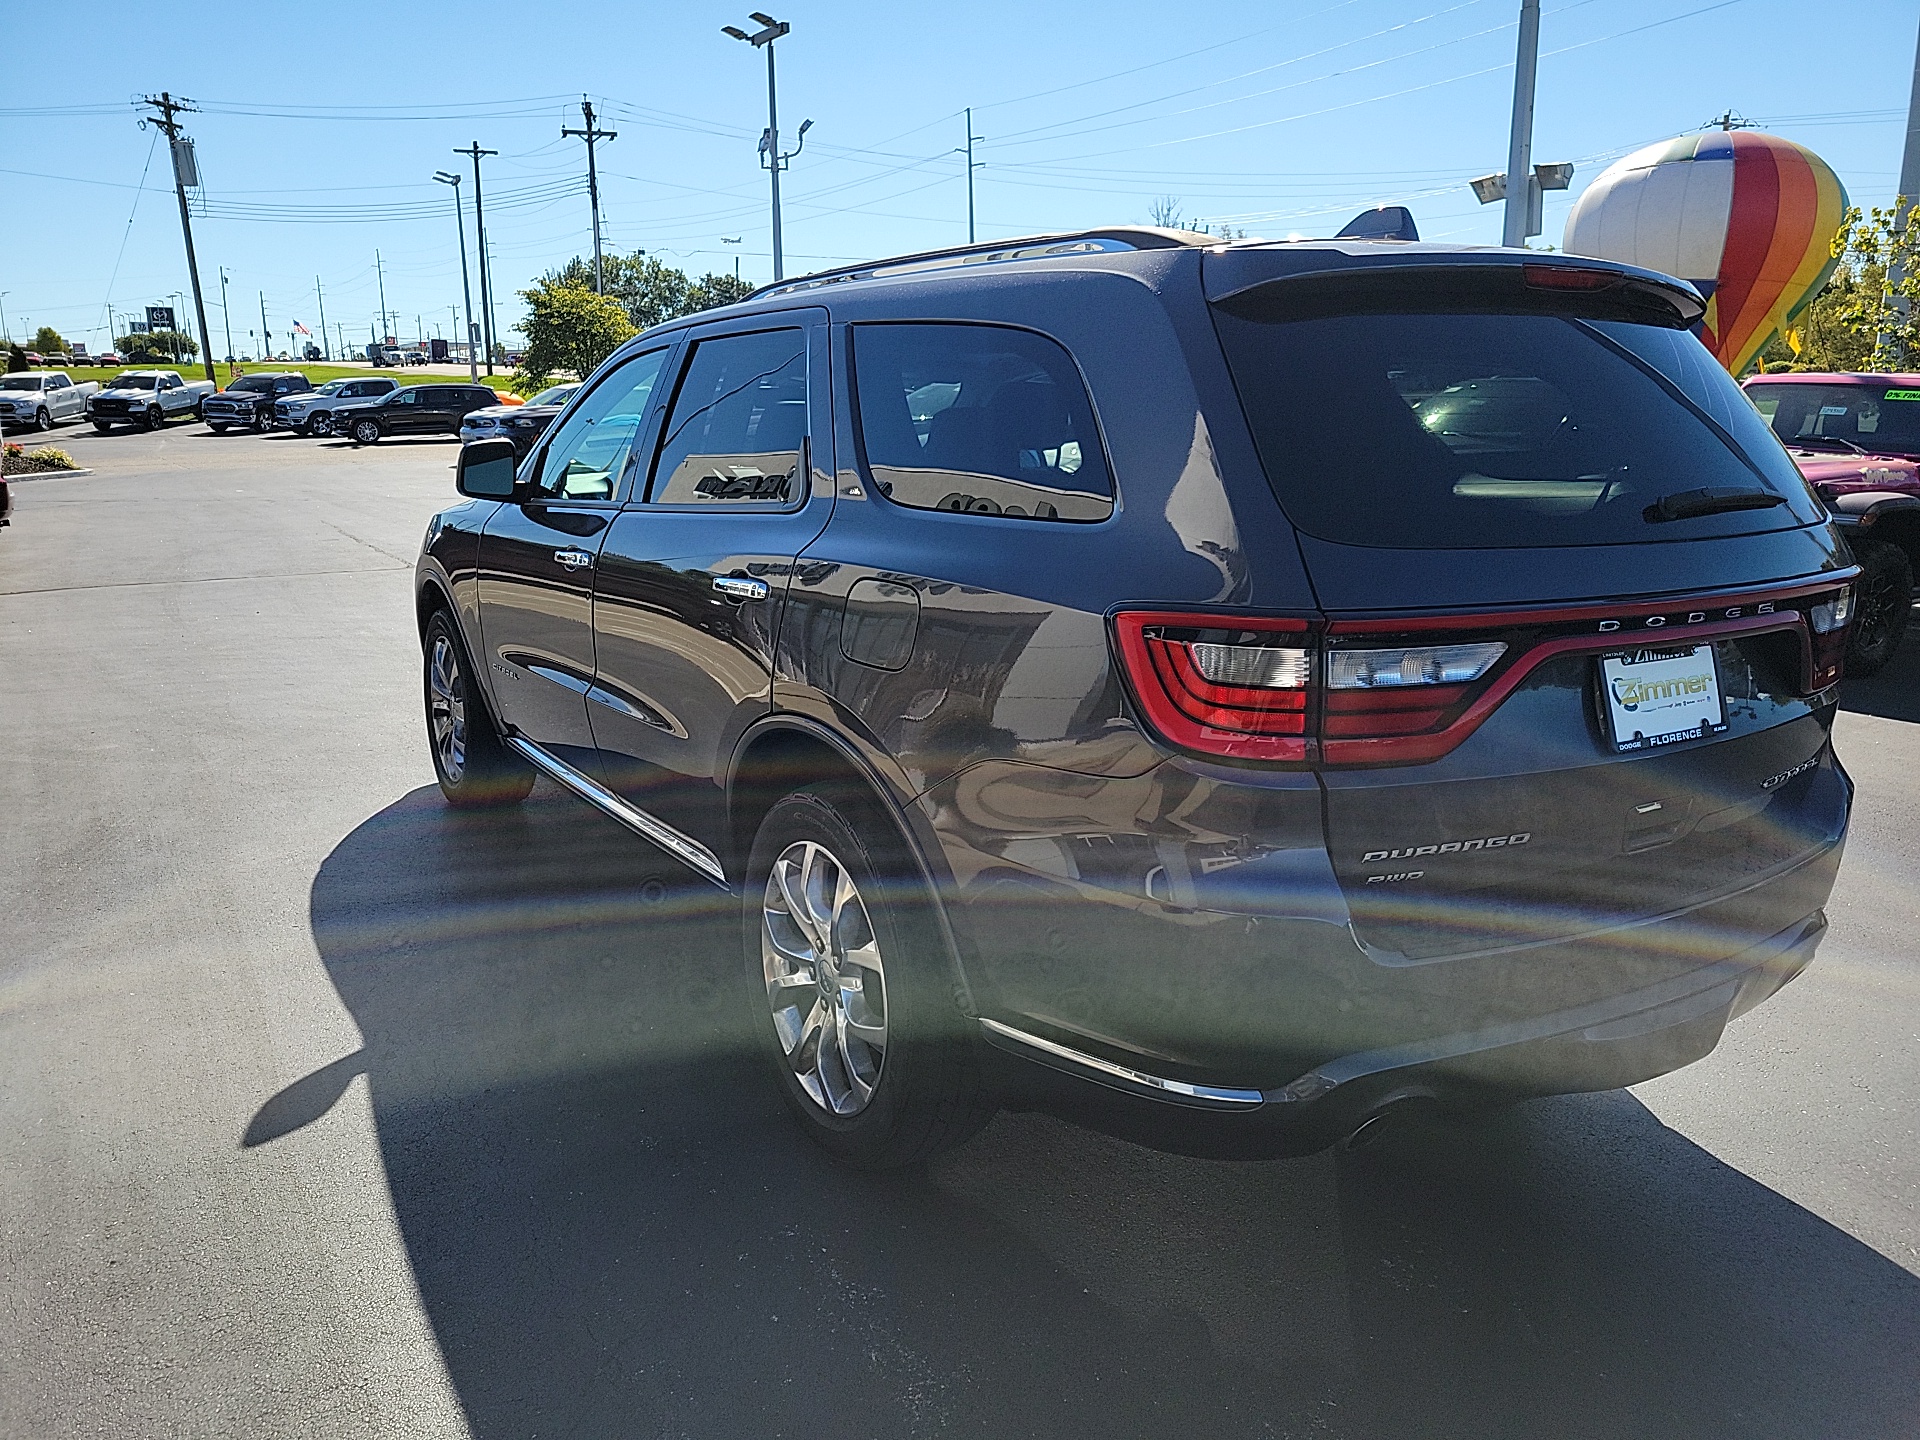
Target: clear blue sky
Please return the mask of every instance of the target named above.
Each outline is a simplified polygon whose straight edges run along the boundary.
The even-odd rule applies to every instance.
[[[401,337],[451,331],[460,278],[447,190],[429,178],[471,140],[502,153],[484,163],[499,320],[509,328],[521,312],[517,288],[591,245],[581,143],[559,137],[587,92],[618,137],[599,152],[608,243],[647,250],[685,268],[770,276],[765,176],[755,165],[766,100],[762,56],[719,33],[749,8],[700,2],[541,10],[469,0],[458,7],[264,5],[107,12],[54,3],[10,10],[0,111],[0,296],[12,334],[48,322],[69,338],[105,343],[106,308],[161,303],[188,283],[164,146],[152,149],[129,101],[162,88],[190,97],[208,213],[194,224],[216,350],[223,351],[219,267],[227,268],[236,353],[259,326],[259,291],[279,346],[289,317],[318,330],[315,275],[325,284],[327,318],[364,342],[378,307],[376,248]],[[1301,0],[1268,6],[1195,0],[1045,6],[994,0],[948,8],[809,0],[774,9],[795,31],[779,45],[782,132],[816,122],[785,183],[788,272],[965,240],[962,107],[974,106],[981,238],[1146,219],[1156,198],[1176,196],[1186,215],[1265,235],[1329,233],[1365,204],[1408,203],[1428,238],[1497,240],[1499,207],[1477,207],[1464,180],[1504,167],[1518,0]],[[1568,203],[1611,157],[1700,125],[1729,107],[1825,155],[1857,204],[1889,201],[1896,182],[1920,7],[1903,0],[1545,0],[1535,159],[1579,162],[1574,191],[1550,200],[1544,241],[1558,243]]]

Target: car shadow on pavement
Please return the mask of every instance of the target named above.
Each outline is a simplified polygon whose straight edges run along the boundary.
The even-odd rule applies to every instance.
[[[1845,710],[1920,724],[1920,623],[1911,623],[1900,646],[1879,672],[1863,679],[1844,679],[1841,687],[1840,706]]]
[[[921,1171],[880,1177],[841,1170],[798,1134],[749,1050],[734,901],[682,876],[618,827],[543,784],[525,808],[494,816],[460,815],[422,788],[362,823],[326,859],[311,888],[312,933],[364,1043],[268,1098],[243,1133],[260,1146],[318,1118],[364,1072],[398,1223],[426,1312],[475,1435],[838,1435],[1253,1436],[1883,1436],[1910,1431],[1920,1390],[1920,1280],[1669,1129],[1627,1093],[1536,1102],[1476,1131],[1408,1132],[1357,1153],[1241,1165],[1160,1154],[1039,1114],[1004,1114],[965,1147]]]

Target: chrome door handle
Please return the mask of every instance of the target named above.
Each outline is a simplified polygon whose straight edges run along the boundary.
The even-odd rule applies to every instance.
[[[554,552],[554,560],[563,567],[576,570],[590,566],[593,562],[593,557],[590,553],[576,549],[562,549]]]
[[[760,601],[767,599],[771,590],[764,580],[740,576],[715,576],[712,581],[712,588],[731,599]]]

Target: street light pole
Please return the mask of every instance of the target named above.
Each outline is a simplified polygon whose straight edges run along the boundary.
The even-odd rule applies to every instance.
[[[1505,203],[1502,245],[1515,248],[1523,247],[1528,234],[1533,195],[1531,153],[1531,135],[1534,110],[1540,15],[1539,0],[1521,0]]]
[[[435,179],[450,186],[453,193],[458,241],[461,259],[463,298],[467,320],[467,344],[471,382],[478,383],[477,358],[474,353],[472,333],[471,295],[468,277],[467,254],[464,235],[464,222],[460,204],[459,187],[462,177],[456,173],[441,171],[436,173]]]
[[[228,277],[223,265],[219,270],[222,300],[223,323],[226,339],[226,355],[230,363],[233,356],[233,347],[231,333],[230,314],[228,306]]]
[[[482,149],[476,139],[467,150],[455,149],[454,153],[467,155],[472,159],[475,185],[476,219],[476,243],[482,304],[482,331],[485,342],[487,374],[494,374],[493,349],[492,307],[487,248],[485,235],[480,163],[482,157],[496,155],[497,151]]]
[[[261,346],[263,353],[260,358],[263,363],[269,360],[271,351],[270,336],[267,325],[267,317],[264,302],[264,291],[259,291],[259,298],[261,317]]]
[[[779,176],[789,161],[800,153],[804,146],[804,138],[813,121],[803,121],[798,133],[799,143],[794,151],[784,154],[780,151],[777,115],[777,89],[774,50],[774,42],[790,33],[791,26],[762,12],[750,12],[749,18],[764,28],[751,35],[735,26],[722,26],[724,34],[766,51],[768,74],[768,125],[760,144],[762,164],[770,172],[773,278],[776,283],[785,278]]]

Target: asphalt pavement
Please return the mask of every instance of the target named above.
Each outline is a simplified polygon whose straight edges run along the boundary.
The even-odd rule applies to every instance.
[[[425,439],[366,448],[175,426],[155,435],[54,432],[93,476],[23,480],[0,551],[0,1436],[798,1436],[1893,1437],[1920,1433],[1920,632],[1886,675],[1847,688],[1837,741],[1861,793],[1819,961],[1694,1067],[1632,1091],[1534,1102],[1479,1130],[1407,1131],[1357,1153],[1241,1165],[1156,1154],[1042,1114],[1009,1114],[925,1172],[877,1178],[840,1171],[798,1135],[743,1049],[732,914],[636,839],[544,783],[521,812],[461,817],[440,803],[424,743],[409,573],[426,517],[451,496],[452,443]]]

